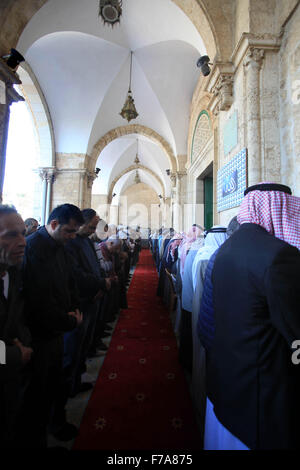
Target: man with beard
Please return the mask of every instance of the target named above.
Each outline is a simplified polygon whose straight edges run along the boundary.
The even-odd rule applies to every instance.
[[[28,237],[24,262],[24,279],[26,310],[29,325],[33,339],[34,356],[32,378],[26,393],[24,408],[25,415],[23,420],[26,425],[26,435],[28,443],[24,435],[24,446],[45,448],[47,444],[47,427],[55,403],[66,400],[62,395],[62,390],[65,385],[63,366],[63,334],[77,327],[82,321],[82,315],[79,311],[79,302],[76,283],[73,277],[69,256],[65,249],[66,243],[75,237],[78,229],[82,222],[82,216],[79,208],[71,204],[64,204],[57,207],[51,212],[46,225]],[[75,437],[77,430],[74,426],[62,420],[59,430],[57,425],[54,436],[67,440]]]

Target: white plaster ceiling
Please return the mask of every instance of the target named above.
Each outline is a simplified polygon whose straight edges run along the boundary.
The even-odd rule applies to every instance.
[[[113,27],[104,24],[98,17],[98,0],[48,0],[28,23],[21,36],[17,47],[31,67],[41,87],[50,111],[54,129],[56,152],[90,154],[96,142],[109,130],[128,124],[119,114],[125,101],[129,83],[130,51],[133,51],[132,78],[132,91],[139,117],[131,122],[153,129],[169,143],[175,155],[187,153],[187,138],[191,98],[199,77],[199,70],[196,66],[197,59],[206,52],[203,42],[194,25],[178,6],[170,0],[124,0],[120,24]],[[93,192],[107,191],[110,183],[119,172],[132,164],[133,139],[118,139],[104,149],[96,165],[102,168],[100,177],[94,185]],[[170,165],[162,150],[156,145],[144,139],[141,143],[141,163],[155,171],[164,182],[166,191],[170,193],[170,183],[164,172]]]

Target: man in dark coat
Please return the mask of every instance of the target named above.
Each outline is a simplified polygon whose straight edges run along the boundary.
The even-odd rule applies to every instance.
[[[79,288],[80,296],[80,306],[83,313],[83,322],[76,334],[71,336],[68,340],[69,344],[73,343],[75,352],[72,367],[72,383],[70,396],[74,396],[78,393],[92,388],[92,384],[81,381],[81,376],[84,371],[85,361],[93,341],[93,337],[97,319],[97,315],[100,314],[100,305],[102,301],[103,293],[110,287],[110,283],[109,279],[105,279],[101,273],[100,266],[93,243],[89,237],[95,232],[97,225],[99,221],[99,217],[92,208],[81,210],[83,221],[77,232],[76,237],[67,244],[67,249],[72,259],[72,268]]]
[[[300,199],[291,195],[290,188],[283,185],[262,183],[247,189],[238,217],[241,227],[220,248],[216,257],[212,273],[213,289],[213,301],[216,329],[207,364],[207,393],[214,407],[214,412],[220,424],[249,449],[289,449],[299,447],[298,425],[300,416],[299,398],[300,390],[300,368],[292,362],[293,342],[300,339],[300,317],[299,313],[300,297],[299,283],[300,267]]]
[[[1,345],[4,356],[0,362],[0,447],[11,447],[15,445],[15,424],[21,397],[21,385],[22,371],[25,365],[29,363],[32,353],[29,330],[24,326],[22,285],[20,268],[23,258],[25,246],[25,228],[23,220],[14,208],[8,206],[0,205],[0,212],[0,336]]]
[[[24,262],[24,279],[26,314],[33,339],[34,357],[32,378],[26,393],[24,411],[24,423],[26,423],[26,432],[24,439],[24,446],[45,448],[47,444],[47,426],[50,421],[51,411],[55,403],[61,399],[67,401],[61,396],[64,385],[63,364],[63,334],[77,327],[82,321],[82,315],[79,311],[79,300],[76,283],[73,276],[70,260],[64,246],[70,239],[74,238],[79,227],[82,222],[82,216],[79,208],[70,204],[64,204],[52,210],[46,225],[27,238]],[[77,431],[75,427],[65,422],[61,422],[61,429],[57,429],[57,437],[64,436],[63,440],[73,437]]]

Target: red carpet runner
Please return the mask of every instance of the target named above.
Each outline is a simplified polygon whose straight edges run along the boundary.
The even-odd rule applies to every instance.
[[[157,282],[158,278],[150,252],[143,249],[128,292],[128,309],[122,311],[114,333],[105,359],[81,424],[80,433],[75,442],[74,449],[131,450],[171,450],[192,451],[200,448],[200,436],[195,423],[189,392],[182,369],[178,362],[178,351],[168,311],[156,295]]]

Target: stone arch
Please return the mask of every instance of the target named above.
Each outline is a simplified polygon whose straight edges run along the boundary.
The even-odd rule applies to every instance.
[[[159,176],[154,172],[150,169],[140,164],[135,164],[137,165],[132,165],[126,169],[121,172],[118,176],[114,178],[110,185],[108,195],[108,204],[110,204],[112,200],[112,195],[113,189],[116,184],[121,177],[130,172],[134,170],[140,169],[145,171],[152,175],[159,183],[161,185],[163,198],[164,196],[165,198],[165,190],[163,182]]]
[[[156,132],[148,127],[136,124],[129,124],[131,125],[121,126],[111,130],[101,137],[98,141],[94,146],[92,150],[89,164],[89,168],[91,171],[95,168],[98,157],[102,151],[109,143],[118,138],[125,135],[134,134],[139,134],[147,137],[155,143],[160,146],[166,155],[170,163],[171,168],[170,168],[172,172],[179,170],[177,161],[175,157],[171,147],[165,139]]]
[[[192,140],[190,156],[191,163],[195,162],[199,156],[202,150],[213,135],[213,132],[211,120],[209,114],[207,110],[203,109],[199,114],[196,124],[194,128],[193,136]]]
[[[233,9],[232,0],[214,0],[214,2],[207,0],[172,0],[186,15],[191,21],[197,29],[205,44],[207,52],[211,59],[224,60],[228,60],[232,51],[233,17]],[[0,7],[0,56],[8,52],[11,47],[15,47],[22,32],[27,24],[34,15],[48,0],[22,0],[22,2],[17,2],[14,0],[6,0]]]
[[[38,138],[39,150],[39,167],[55,167],[55,144],[53,127],[49,110],[45,99],[39,84],[31,68],[27,62],[26,62],[18,68],[18,73],[22,82],[20,86],[27,105],[29,108],[33,119],[36,132]]]

